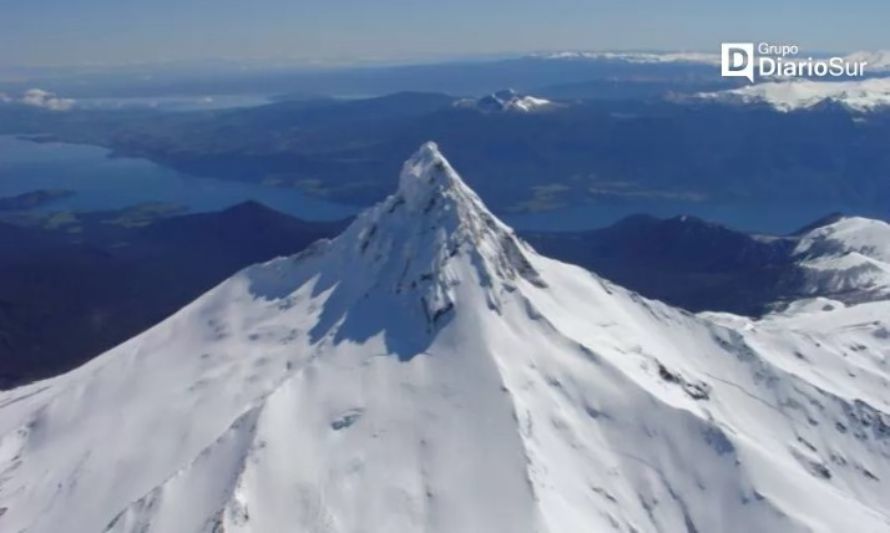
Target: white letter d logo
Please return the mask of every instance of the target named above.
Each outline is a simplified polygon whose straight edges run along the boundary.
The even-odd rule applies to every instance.
[[[724,77],[743,77],[754,83],[754,43],[722,43],[721,48],[721,75]]]

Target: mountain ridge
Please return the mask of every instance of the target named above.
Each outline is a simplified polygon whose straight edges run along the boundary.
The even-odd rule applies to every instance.
[[[246,268],[151,329],[64,376],[0,394],[0,501],[2,526],[37,533],[67,528],[121,532],[278,531],[364,532],[393,531],[541,533],[603,531],[879,531],[890,527],[890,509],[881,496],[890,488],[890,407],[887,400],[887,302],[773,317],[762,323],[734,316],[699,317],[644,298],[581,269],[546,258],[514,238],[463,183],[434,145],[426,144],[404,166],[399,190],[353,222],[338,238],[319,242],[302,253]]]

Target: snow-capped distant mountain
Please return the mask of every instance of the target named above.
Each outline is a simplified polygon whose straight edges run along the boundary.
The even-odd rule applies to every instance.
[[[405,164],[397,192],[359,217],[342,235],[299,254],[244,270],[155,327],[66,375],[0,394],[0,526],[5,531],[34,533],[66,531],[148,532],[385,532],[588,533],[592,531],[732,532],[883,531],[890,529],[890,371],[890,304],[882,302],[803,312],[756,322],[733,316],[697,317],[645,299],[582,270],[538,255],[485,208],[432,144],[427,144]]]
[[[890,224],[883,221],[861,217],[839,217],[827,225],[822,225],[807,232],[803,235],[795,250],[797,254],[809,255],[813,254],[822,256],[855,253],[866,255],[874,259],[890,263]]]
[[[758,317],[790,306],[799,300],[820,297],[851,303],[890,299],[890,225],[880,220],[834,215],[821,219],[791,235],[780,236],[749,234],[689,216],[664,219],[636,214],[606,228],[582,232],[535,232],[525,235],[536,248],[553,257],[582,266],[619,284],[656,299],[693,311],[723,311]]]
[[[827,101],[835,102],[855,112],[866,112],[890,106],[890,78],[871,78],[854,81],[815,81],[802,79],[785,81],[766,82],[723,91],[700,93],[695,96],[701,99],[743,104],[754,103],[765,103],[782,112],[810,108]]]
[[[858,217],[844,217],[835,222],[815,229],[802,235],[793,252],[802,277],[802,293],[817,296],[825,296],[851,302],[890,298],[890,223]]]
[[[606,51],[564,51],[550,53],[538,54],[532,57],[546,59],[614,61],[641,64],[684,63],[696,63],[714,65],[720,65],[720,54],[697,52],[628,52]]]
[[[847,61],[852,62],[867,62],[866,72],[871,73],[878,73],[890,71],[890,50],[880,50],[876,51],[861,51],[855,52],[846,56]]]
[[[459,100],[454,103],[455,107],[476,109],[485,112],[525,112],[538,111],[551,108],[556,105],[552,101],[542,98],[535,97],[527,95],[522,95],[511,89],[505,89],[483,97],[478,99],[463,99]]]

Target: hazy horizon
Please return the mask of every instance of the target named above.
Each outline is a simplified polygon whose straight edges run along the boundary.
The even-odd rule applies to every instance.
[[[138,5],[102,0],[88,0],[76,3],[49,0],[37,3],[4,3],[0,20],[0,68],[81,67],[223,61],[304,65],[345,65],[446,60],[560,50],[648,50],[717,52],[721,41],[743,40],[794,43],[809,51],[845,51],[888,48],[884,21],[890,19],[890,5],[866,0],[849,1],[841,12],[833,1],[771,3],[764,0],[754,0],[733,7],[697,0],[668,5],[654,0],[634,0],[620,4],[598,0],[556,0],[546,5],[526,1],[477,3],[459,0],[435,6],[402,0],[383,0],[373,3],[346,0],[335,5],[314,0],[291,3],[280,0],[262,0],[248,4],[227,0],[214,2],[161,0]]]

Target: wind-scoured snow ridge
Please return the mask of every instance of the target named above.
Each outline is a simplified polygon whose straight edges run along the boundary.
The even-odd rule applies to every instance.
[[[870,78],[856,81],[816,81],[803,79],[786,81],[765,82],[725,91],[698,93],[695,98],[738,104],[765,103],[782,112],[811,108],[825,102],[833,102],[856,112],[867,112],[887,108],[890,104],[890,78]]]
[[[640,297],[583,270],[541,257],[487,210],[433,144],[425,144],[404,166],[397,192],[356,219],[342,235],[297,255],[245,269],[153,328],[68,374],[0,394],[0,530],[27,533],[86,531],[190,533],[366,532],[423,531],[434,533],[745,532],[890,531],[890,304],[799,306],[757,321],[726,315],[695,316]]]
[[[558,106],[553,102],[547,99],[526,95],[522,95],[511,89],[505,89],[483,97],[479,99],[462,99],[453,103],[455,107],[476,109],[485,112],[529,112],[546,110]]]

